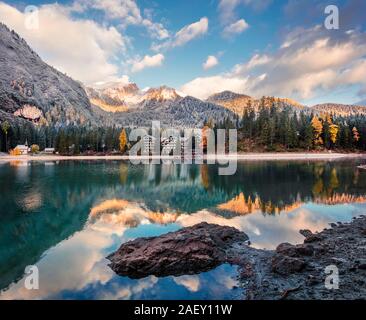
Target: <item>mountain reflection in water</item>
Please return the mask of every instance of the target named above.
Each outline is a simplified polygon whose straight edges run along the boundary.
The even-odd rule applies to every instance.
[[[204,221],[235,227],[247,233],[255,247],[272,249],[282,242],[301,242],[303,237],[297,232],[301,229],[322,230],[330,222],[347,221],[365,211],[366,205],[366,172],[356,168],[363,160],[353,161],[315,162],[252,162],[239,163],[236,176],[219,176],[215,165],[147,165],[136,166],[117,161],[77,161],[50,163],[26,163],[20,162],[0,165],[0,221],[0,286],[2,299],[17,298],[138,299],[175,298],[179,299],[202,298],[231,298],[241,295],[236,292],[235,267],[224,265],[206,273],[190,276],[158,278],[153,277],[137,280],[117,276],[109,269],[105,256],[117,249],[123,242],[142,236],[154,236]],[[25,266],[36,264],[40,271],[40,290],[32,291],[24,289],[23,278]]]

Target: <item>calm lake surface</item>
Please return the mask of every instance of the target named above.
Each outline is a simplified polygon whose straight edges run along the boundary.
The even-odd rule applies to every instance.
[[[195,275],[158,278],[153,276],[138,280],[117,276],[109,267],[105,257],[117,249],[122,243],[138,237],[155,236],[204,221],[236,227],[249,235],[252,245],[258,248],[274,249],[281,242],[300,243],[304,238],[297,232],[302,229],[319,231],[327,227],[330,222],[349,221],[354,217],[366,213],[366,170],[357,169],[357,165],[366,163],[364,159],[343,161],[279,162],[240,162],[235,176],[219,176],[215,165],[134,165],[120,161],[13,162],[0,165],[0,299],[239,299],[241,294],[236,278],[236,267],[223,265],[211,271]],[[24,286],[24,270],[27,265],[35,265],[39,268],[40,290],[27,290]]]

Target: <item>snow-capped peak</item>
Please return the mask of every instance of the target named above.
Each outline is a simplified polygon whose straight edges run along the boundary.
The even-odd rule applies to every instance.
[[[165,86],[161,86],[161,87],[149,89],[144,95],[143,100],[147,100],[149,101],[151,100],[159,102],[170,101],[176,100],[181,97],[177,94],[177,93],[175,89]]]

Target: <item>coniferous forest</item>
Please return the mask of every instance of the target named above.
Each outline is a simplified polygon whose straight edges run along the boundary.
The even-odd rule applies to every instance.
[[[366,151],[366,115],[359,115],[341,116],[327,113],[323,114],[300,111],[293,108],[279,108],[274,105],[270,107],[261,106],[256,110],[247,104],[242,117],[227,118],[215,124],[211,119],[207,119],[206,126],[214,129],[238,129],[238,152],[269,151],[323,151],[327,150],[342,151]],[[74,125],[56,126],[43,125],[25,121],[13,123],[4,120],[1,124],[0,137],[0,152],[8,152],[20,144],[37,145],[41,151],[47,148],[53,148],[61,154],[77,155],[90,152],[95,153],[104,153],[119,152],[127,146],[127,140],[121,148],[122,131],[124,131],[124,141],[131,128],[110,127],[78,126]]]

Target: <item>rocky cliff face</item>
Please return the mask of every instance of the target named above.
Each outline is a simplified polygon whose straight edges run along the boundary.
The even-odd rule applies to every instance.
[[[35,122],[40,121],[56,124],[75,124],[96,123],[96,120],[92,113],[89,100],[82,85],[43,62],[40,58],[17,33],[8,29],[5,25],[0,23],[0,111],[0,117],[3,119],[8,118],[15,119],[20,118]]]

